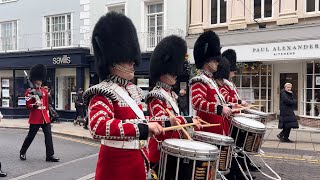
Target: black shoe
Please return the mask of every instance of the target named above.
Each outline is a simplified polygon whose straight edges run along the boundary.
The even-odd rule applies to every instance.
[[[289,140],[291,139],[285,138],[283,142],[293,143],[293,141]]]
[[[0,177],[6,177],[7,175],[7,173],[5,173],[0,170]]]
[[[82,128],[87,130],[90,129],[86,126],[85,126]]]
[[[285,140],[279,133],[277,136],[281,142],[285,142]]]
[[[26,159],[26,154],[20,154],[20,160],[25,161]]]
[[[46,161],[49,162],[58,162],[61,160],[59,158],[55,157],[54,156],[54,155],[51,156],[46,158]]]

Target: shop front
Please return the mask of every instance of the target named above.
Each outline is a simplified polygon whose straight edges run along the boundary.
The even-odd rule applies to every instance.
[[[65,49],[47,50],[24,52],[5,53],[0,55],[0,110],[5,117],[10,118],[14,118],[27,117],[29,113],[25,106],[26,103],[25,98],[25,93],[27,86],[27,79],[24,73],[25,70],[29,75],[29,69],[34,65],[39,63],[44,64],[47,68],[47,80],[43,83],[51,89],[51,94],[53,98],[55,107],[62,119],[74,119],[75,107],[74,100],[79,88],[88,88],[90,83],[89,64],[87,58],[89,54],[89,49],[83,48],[72,48],[70,49]]]
[[[222,51],[231,48],[236,50],[239,64],[239,71],[234,80],[235,84],[239,87],[240,96],[244,99],[254,104],[260,105],[259,110],[266,112],[273,112],[279,115],[280,99],[280,92],[285,83],[289,82],[293,84],[293,92],[297,101],[297,107],[295,110],[296,115],[300,117],[300,123],[311,126],[320,127],[320,44],[320,40],[307,40],[303,41],[296,41],[276,43],[247,45],[231,46],[222,48]]]

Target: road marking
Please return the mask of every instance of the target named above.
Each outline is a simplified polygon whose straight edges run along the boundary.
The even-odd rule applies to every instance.
[[[50,167],[43,169],[37,171],[22,175],[23,176],[19,176],[15,178],[10,179],[12,180],[18,180],[30,177],[35,175],[40,174],[44,172],[48,171],[61,167],[74,163],[80,161],[94,157],[98,155],[98,153],[95,153],[97,154],[93,154],[82,158],[80,158],[70,161],[60,164]]]
[[[95,177],[95,173],[90,173],[92,174],[88,174],[87,176],[82,177],[76,180],[89,180],[94,178]]]
[[[309,163],[316,164],[320,164],[320,160],[316,160],[301,158],[296,158],[281,156],[276,156],[266,155],[262,155],[258,154],[260,155],[253,155],[256,157],[266,158],[277,159],[283,159],[292,160],[301,161],[305,161]]]
[[[97,143],[91,142],[87,140],[78,139],[76,138],[68,137],[60,135],[51,135],[54,137],[61,139],[75,142],[88,145],[96,147],[100,147],[100,143],[98,141]]]

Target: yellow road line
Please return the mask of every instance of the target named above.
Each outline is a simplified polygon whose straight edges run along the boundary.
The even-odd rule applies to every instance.
[[[316,160],[301,158],[295,158],[283,156],[279,156],[263,155],[253,155],[256,157],[266,158],[277,159],[281,159],[292,160],[301,161],[305,161],[309,163],[316,164],[320,164],[320,160]]]

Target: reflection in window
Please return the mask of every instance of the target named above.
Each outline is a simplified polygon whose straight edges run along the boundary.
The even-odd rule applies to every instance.
[[[315,10],[315,4],[316,0],[306,0],[306,12],[314,12]]]
[[[76,94],[77,90],[76,89],[76,69],[72,68],[59,68],[61,69],[56,69],[55,92],[55,103],[56,109],[61,110],[75,110],[75,105],[72,98],[74,98]]]
[[[14,93],[13,84],[13,71],[11,70],[1,70],[0,73],[1,93],[1,102],[0,100],[1,107],[13,107],[13,91]]]
[[[319,62],[308,62],[310,63],[306,63],[306,73],[311,75],[304,75],[305,79],[304,88],[304,103],[304,113],[302,114],[309,116],[319,116],[320,108],[320,79]]]

